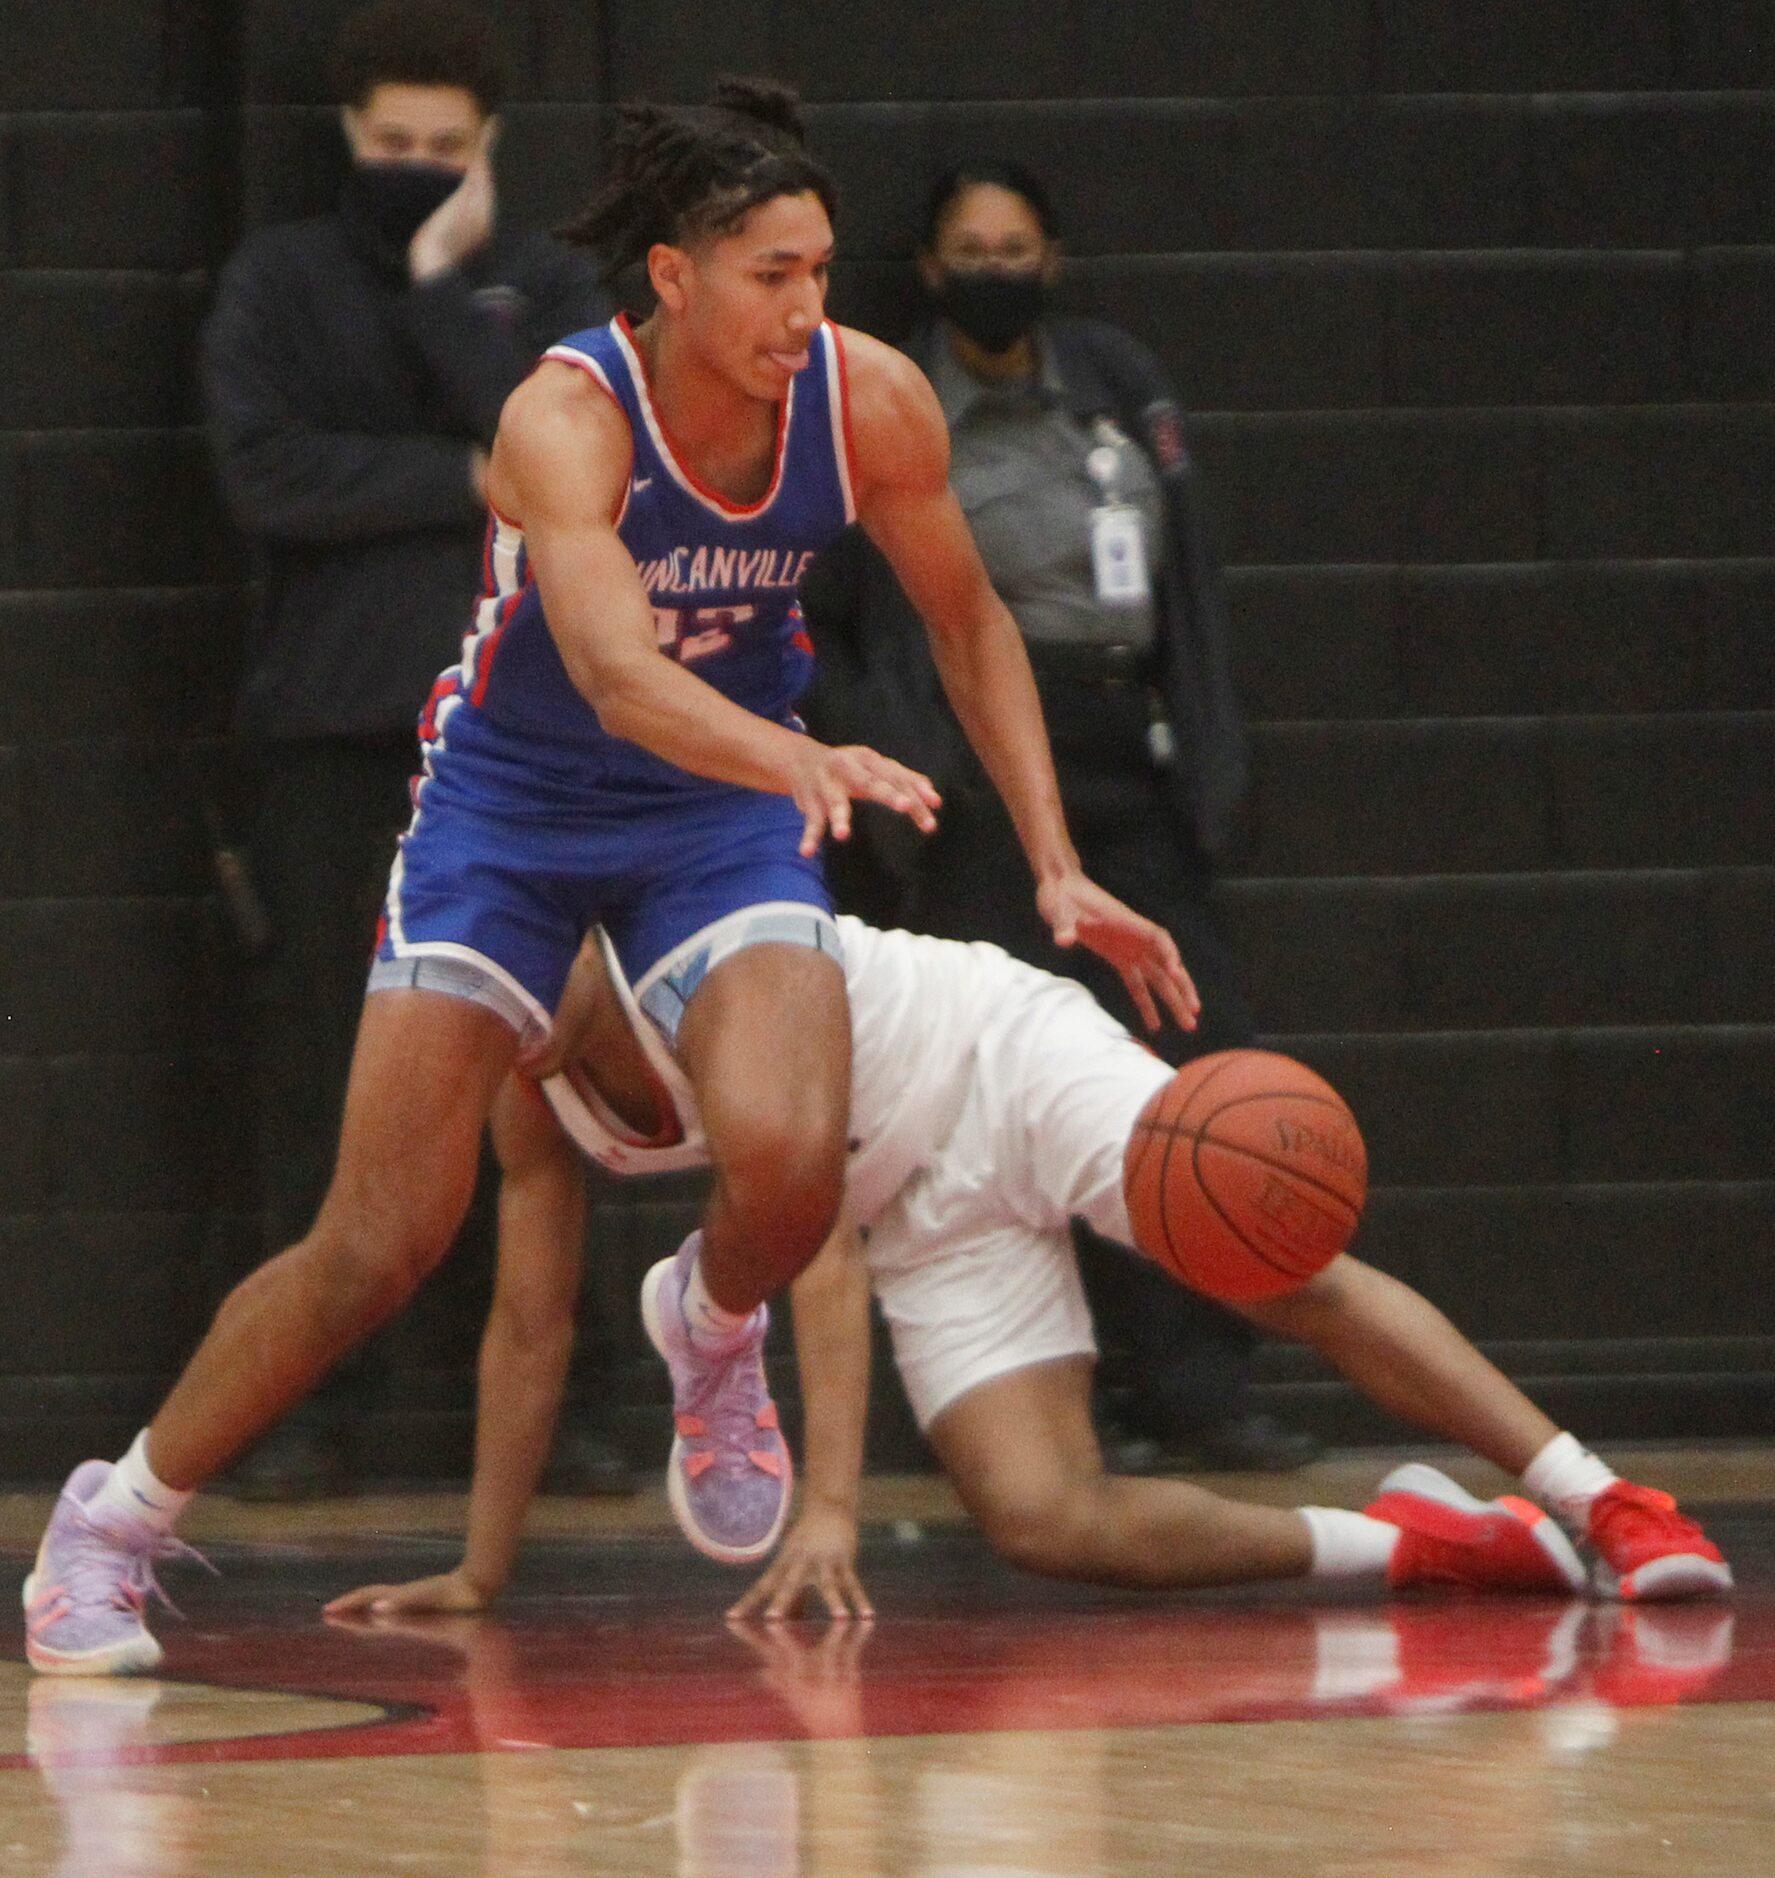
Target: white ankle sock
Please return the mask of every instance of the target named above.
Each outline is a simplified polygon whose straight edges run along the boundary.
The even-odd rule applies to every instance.
[[[1313,1578],[1343,1578],[1384,1575],[1401,1535],[1400,1528],[1351,1510],[1319,1507],[1296,1508],[1307,1524],[1312,1544],[1312,1559],[1308,1575]]]
[[[692,1343],[702,1351],[715,1352],[730,1348],[741,1339],[751,1322],[753,1313],[736,1314],[719,1305],[708,1292],[702,1269],[702,1250],[699,1244],[682,1296],[681,1310]]]
[[[1611,1468],[1580,1444],[1570,1432],[1560,1432],[1532,1459],[1520,1477],[1531,1495],[1546,1503],[1563,1524],[1581,1531],[1586,1527],[1591,1501],[1619,1478]]]
[[[104,1485],[86,1502],[88,1513],[97,1517],[110,1512],[147,1525],[159,1532],[169,1532],[185,1506],[193,1497],[193,1492],[169,1488],[154,1475],[147,1458],[147,1430],[140,1432],[124,1457],[116,1464]]]

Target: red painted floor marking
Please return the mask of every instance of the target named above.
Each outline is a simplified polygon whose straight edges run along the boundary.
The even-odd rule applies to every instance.
[[[1535,1601],[1239,1611],[1222,1608],[892,1620],[830,1632],[808,1623],[748,1631],[564,1621],[439,1620],[438,1636],[336,1631],[169,1642],[168,1679],[396,1706],[415,1711],[383,1721],[161,1747],[107,1741],[101,1757],[111,1764],[182,1763],[668,1745],[795,1738],[1141,1727],[1540,1707],[1586,1699],[1625,1709],[1677,1702],[1775,1701],[1775,1603],[1627,1610]],[[55,1759],[82,1760],[77,1736]]]
[[[30,1725],[55,1763],[156,1764],[693,1744],[803,1738],[1145,1727],[1543,1707],[1585,1701],[1626,1709],[1682,1702],[1775,1702],[1775,1577],[1757,1559],[1732,1603],[1640,1608],[1480,1597],[1355,1602],[1310,1594],[1153,1600],[1059,1592],[1013,1577],[981,1553],[930,1547],[870,1569],[883,1616],[871,1625],[724,1626],[715,1614],[728,1582],[662,1577],[646,1555],[568,1554],[556,1574],[599,1594],[520,1597],[504,1615],[351,1626],[323,1623],[305,1580],[339,1589],[340,1559],[313,1554],[286,1578],[226,1582],[190,1625],[163,1622],[167,1681],[335,1699],[394,1710],[384,1719],[159,1747],[95,1702],[86,1738],[78,1694],[36,1693]],[[947,1609],[927,1615],[890,1614],[927,1607],[939,1586]],[[22,1655],[14,1616],[0,1646]],[[353,1551],[343,1582],[361,1575],[362,1555]],[[32,1756],[8,1755],[0,1767],[30,1766]]]

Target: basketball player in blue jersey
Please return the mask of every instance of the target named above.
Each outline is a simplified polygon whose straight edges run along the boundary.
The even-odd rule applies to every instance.
[[[479,1137],[497,1088],[516,1059],[546,1070],[550,1016],[587,926],[603,920],[631,979],[650,978],[649,1014],[673,1042],[702,1116],[716,1181],[702,1231],[647,1277],[643,1316],[672,1373],[677,1424],[671,1478],[674,1505],[696,1544],[735,1561],[762,1556],[782,1528],[791,1471],[762,1375],[763,1301],[813,1259],[836,1214],[843,1185],[851,1058],[844,981],[817,852],[823,836],[845,837],[853,799],[877,800],[930,829],[938,802],[928,780],[863,748],[828,749],[803,734],[791,713],[809,658],[792,591],[804,562],[854,516],[883,549],[926,619],[950,699],[1011,811],[1056,941],[1087,944],[1117,965],[1145,1019],[1193,1023],[1196,997],[1170,938],[1083,878],[1065,829],[1032,678],[1016,627],[988,584],[946,481],[947,442],[935,395],[898,353],[823,322],[834,190],[807,153],[792,98],[768,87],[727,84],[707,112],[626,112],[605,188],[577,229],[616,268],[644,265],[658,305],[643,325],[580,335],[550,356],[508,402],[490,465],[489,590],[463,655],[426,708],[414,818],[395,863],[349,1085],[333,1183],[310,1234],[237,1287],[154,1420],[117,1465],[87,1461],[66,1483],[26,1588],[30,1660],[40,1669],[86,1674],[152,1667],[161,1652],[141,1620],[153,1570],[189,1497],[404,1302],[450,1246],[472,1193]]]

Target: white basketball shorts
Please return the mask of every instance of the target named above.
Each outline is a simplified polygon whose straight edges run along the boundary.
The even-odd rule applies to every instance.
[[[1173,1072],[1071,981],[1008,972],[1003,999],[975,1048],[958,1117],[946,1140],[875,1221],[866,1243],[871,1279],[892,1335],[896,1362],[921,1429],[967,1391],[1002,1374],[1057,1357],[1095,1353],[1095,1342],[1069,1233],[1070,1218],[1080,1216],[1109,1238],[1127,1242],[1131,1232],[1122,1186],[1122,1157],[1136,1117]]]

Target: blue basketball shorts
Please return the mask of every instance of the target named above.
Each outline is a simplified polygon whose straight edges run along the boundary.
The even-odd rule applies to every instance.
[[[370,988],[433,982],[442,990],[455,974],[402,976],[396,962],[453,961],[491,980],[493,1007],[546,1031],[586,932],[603,924],[631,985],[706,928],[750,907],[805,906],[817,915],[809,928],[832,928],[832,905],[818,858],[799,854],[803,815],[788,798],[735,788],[623,794],[570,813],[523,817],[427,789],[394,863],[379,929]]]

